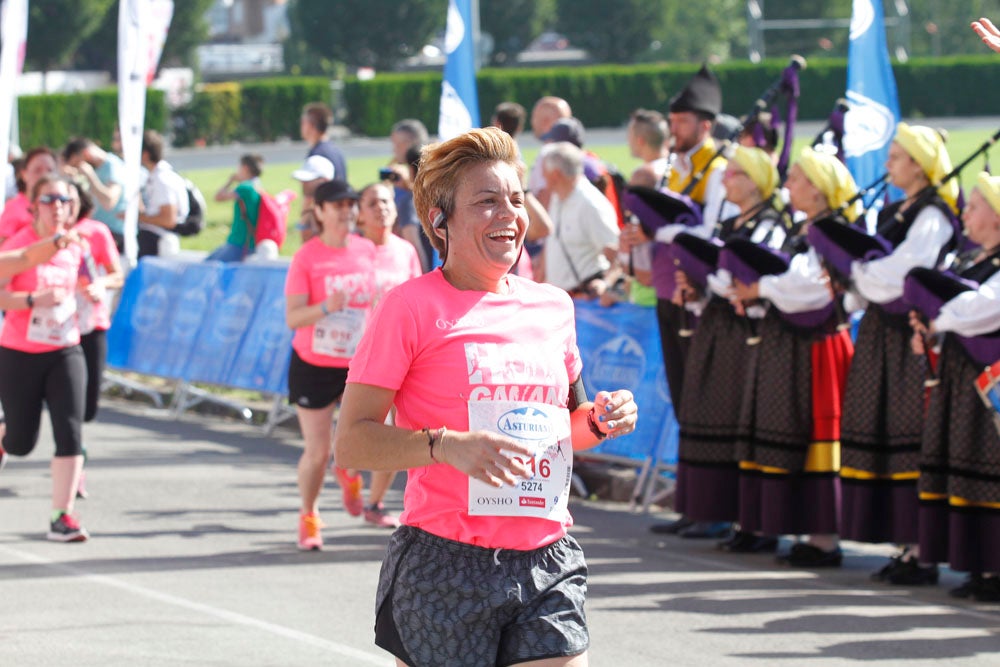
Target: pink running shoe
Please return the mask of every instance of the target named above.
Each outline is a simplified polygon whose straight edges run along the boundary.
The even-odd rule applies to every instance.
[[[377,504],[364,508],[364,520],[368,523],[380,528],[390,528],[394,529],[400,526],[398,519],[395,515],[386,512],[381,502]]]
[[[333,466],[334,472],[337,479],[342,488],[342,494],[344,507],[351,516],[361,516],[364,509],[364,504],[362,496],[363,481],[360,473],[356,473],[353,477],[348,476],[347,471],[339,467]]]
[[[62,542],[82,542],[89,539],[89,533],[79,522],[76,516],[64,512],[54,521],[50,522],[50,529],[46,539],[51,541]]]
[[[310,514],[300,514],[299,527],[298,548],[305,551],[312,550],[322,550],[323,544],[321,529],[323,525],[317,513]]]

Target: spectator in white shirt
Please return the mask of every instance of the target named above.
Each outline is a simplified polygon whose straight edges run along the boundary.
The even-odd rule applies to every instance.
[[[615,209],[603,194],[583,174],[584,155],[581,149],[568,142],[557,142],[545,147],[541,159],[542,173],[552,194],[549,209],[554,229],[546,244],[546,281],[563,289],[575,296],[600,296],[607,288],[605,277],[617,253],[619,231]]]
[[[142,193],[143,208],[139,215],[138,256],[167,256],[179,254],[180,249],[179,237],[172,230],[189,215],[189,205],[187,191],[183,180],[162,157],[164,144],[162,136],[148,129],[143,136],[141,159],[142,166],[150,172]]]

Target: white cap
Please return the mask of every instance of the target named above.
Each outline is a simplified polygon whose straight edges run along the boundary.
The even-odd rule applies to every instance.
[[[301,168],[293,172],[292,176],[297,180],[304,182],[320,179],[332,180],[334,178],[335,168],[331,161],[324,157],[319,155],[314,155],[307,158],[305,162]]]

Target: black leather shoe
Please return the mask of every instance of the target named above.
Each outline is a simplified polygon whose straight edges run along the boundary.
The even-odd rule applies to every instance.
[[[908,586],[931,585],[937,584],[939,576],[937,565],[922,566],[913,558],[906,560],[902,560],[899,565],[895,568],[887,575],[887,579],[891,584]]]
[[[680,531],[694,524],[693,521],[682,516],[680,519],[670,522],[663,522],[654,524],[649,527],[650,532],[657,534],[676,534]]]
[[[1000,579],[996,576],[982,577],[979,587],[972,593],[972,597],[977,601],[982,602],[1000,602]]]
[[[880,569],[870,575],[870,580],[874,582],[883,582],[888,581],[892,573],[900,566],[903,561],[903,557],[901,553],[900,555],[891,557],[889,561]]]
[[[677,533],[680,537],[690,539],[716,539],[723,538],[730,534],[732,527],[731,522],[697,522],[683,529]]]
[[[978,574],[970,574],[964,583],[959,586],[949,590],[949,596],[963,599],[973,597],[982,585],[983,581],[982,575]]]
[[[777,538],[770,536],[756,535],[750,532],[739,531],[729,540],[719,543],[717,546],[720,550],[732,553],[758,553],[773,552],[776,550],[778,542]]]
[[[841,567],[843,554],[839,547],[828,552],[806,543],[799,543],[794,545],[788,554],[779,556],[775,559],[780,563],[784,563],[794,567],[812,568],[825,567]]]

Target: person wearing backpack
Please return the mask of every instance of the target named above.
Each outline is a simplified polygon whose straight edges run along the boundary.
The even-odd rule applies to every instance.
[[[155,131],[147,130],[143,135],[141,158],[142,166],[148,170],[149,175],[142,193],[142,207],[139,214],[138,257],[177,255],[181,249],[176,228],[187,220],[190,210],[189,194],[183,178],[173,170],[172,166],[162,159],[164,144],[162,136]]]
[[[239,262],[256,250],[256,234],[261,202],[261,187],[259,179],[262,172],[263,159],[260,155],[246,154],[240,158],[236,171],[214,195],[215,202],[234,201],[232,224],[226,242],[219,246],[207,257],[207,261]]]

